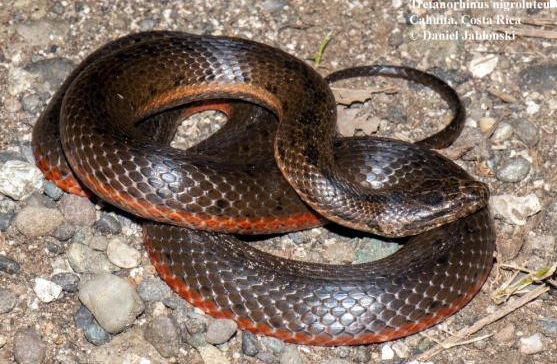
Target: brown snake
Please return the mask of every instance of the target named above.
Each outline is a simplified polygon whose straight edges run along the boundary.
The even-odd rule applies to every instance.
[[[428,148],[446,147],[460,134],[465,113],[454,91],[438,78],[409,68],[386,66],[361,67],[333,73],[325,80],[302,61],[277,49],[248,40],[170,32],[151,32],[130,35],[105,45],[82,62],[56,94],[34,128],[33,145],[36,159],[45,176],[70,193],[95,196],[135,215],[160,223],[144,223],[146,249],[160,275],[182,296],[211,315],[236,319],[240,328],[294,342],[321,345],[359,344],[394,339],[431,326],[462,308],[481,287],[491,268],[495,236],[487,207],[488,189],[452,162]],[[455,113],[454,121],[436,135],[414,144],[383,138],[339,138],[336,131],[336,106],[327,83],[349,77],[375,75],[404,78],[427,85],[441,94]],[[325,219],[352,228],[389,237],[412,236],[397,253],[371,264],[329,265],[297,262],[272,256],[245,245],[233,236],[214,233],[263,234],[285,232],[321,225]],[[201,109],[219,109],[227,114],[229,122],[215,134],[186,152],[168,147],[180,119]]]

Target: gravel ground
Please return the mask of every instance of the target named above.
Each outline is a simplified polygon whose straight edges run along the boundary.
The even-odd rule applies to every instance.
[[[534,270],[557,263],[555,236],[557,232],[556,171],[557,103],[557,12],[546,9],[518,9],[510,11],[487,9],[428,10],[405,2],[332,1],[308,3],[283,0],[217,2],[212,0],[188,2],[162,1],[156,6],[146,2],[9,0],[0,4],[0,213],[0,363],[228,363],[396,363],[417,360],[423,352],[445,338],[500,308],[489,297],[513,272],[499,269],[503,263]],[[67,195],[42,179],[33,166],[29,143],[34,122],[62,80],[81,59],[105,42],[133,31],[170,28],[194,33],[221,34],[251,38],[283,49],[311,63],[321,41],[330,30],[333,35],[318,70],[324,74],[353,65],[380,63],[409,65],[433,72],[454,85],[468,107],[468,122],[461,138],[445,153],[492,189],[491,206],[497,218],[498,260],[486,285],[469,306],[434,329],[394,342],[369,346],[325,348],[292,345],[237,330],[234,321],[210,319],[175,295],[157,276],[144,251],[137,221],[106,206],[97,206],[85,199]],[[554,288],[476,334],[490,337],[443,351],[428,361],[435,363],[557,363],[557,306]],[[447,119],[441,102],[429,92],[401,83],[381,80],[371,86],[388,92],[374,93],[371,99],[343,113],[341,129],[359,133],[373,131],[413,141],[439,127],[439,120]],[[256,246],[286,257],[321,262],[361,262],[391,251],[394,245],[365,235],[353,236],[337,226],[282,236]],[[431,34],[471,31],[493,33],[496,28],[516,34],[515,40],[424,40]],[[411,24],[425,15],[436,15],[437,23],[467,15],[484,21],[480,25]],[[185,131],[187,137],[201,137],[218,128],[218,120],[202,117]],[[499,18],[499,24],[488,24],[499,15],[516,16],[520,24],[508,25],[509,18]],[[370,85],[351,83],[350,87],[365,88]]]

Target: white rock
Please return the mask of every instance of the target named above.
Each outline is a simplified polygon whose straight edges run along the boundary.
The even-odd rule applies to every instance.
[[[491,55],[488,55],[476,57],[471,61],[469,65],[469,69],[472,74],[475,78],[482,78],[489,74],[494,70],[498,63],[498,56],[489,54]]]
[[[117,237],[113,237],[109,242],[106,251],[109,261],[115,265],[121,268],[133,268],[138,266],[140,262],[141,258],[141,254],[139,251],[123,242],[121,238]]]
[[[18,160],[8,160],[0,168],[0,193],[10,197],[15,200],[20,200],[25,198],[32,194],[34,191],[42,192],[44,187],[44,181],[43,176],[40,170],[32,164]]]
[[[47,303],[51,302],[59,298],[62,292],[62,287],[55,283],[51,281],[39,277],[35,279],[35,284],[33,289],[40,301]]]
[[[400,341],[399,341],[392,343],[392,348],[393,350],[399,358],[406,358],[410,356],[411,352],[410,353],[410,348],[404,343]]]
[[[389,344],[384,344],[381,349],[381,359],[384,360],[391,360],[394,358],[395,354],[393,350],[390,346]]]
[[[543,349],[543,344],[541,340],[541,338],[539,334],[535,334],[530,336],[521,338],[520,341],[520,352],[524,354],[535,354],[541,352]]]
[[[101,326],[110,333],[117,333],[133,323],[135,319],[144,309],[144,305],[131,283],[124,279],[111,274],[102,274],[96,276],[84,284],[80,289],[79,294],[79,298],[84,305],[91,311]]]
[[[230,362],[226,356],[219,350],[215,347],[211,345],[205,345],[197,348],[197,349],[201,356],[204,363],[209,364],[229,364]]]
[[[23,92],[30,89],[32,84],[34,80],[32,75],[26,71],[20,68],[10,68],[8,75],[7,81],[8,89],[8,93],[13,96],[18,96]]]
[[[492,208],[495,215],[502,218],[511,224],[518,225],[526,225],[526,218],[535,214],[541,210],[541,205],[539,199],[535,194],[531,194],[522,197],[506,194],[504,195],[492,196],[490,199],[490,205]]]

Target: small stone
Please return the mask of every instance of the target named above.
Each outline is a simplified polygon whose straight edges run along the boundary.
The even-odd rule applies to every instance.
[[[261,338],[261,343],[268,349],[275,354],[279,354],[284,350],[285,344],[282,340],[273,337],[265,336]]]
[[[215,347],[211,345],[203,345],[205,346],[196,347],[204,363],[209,364],[229,364],[230,362],[226,356],[219,350]]]
[[[40,77],[40,82],[48,84],[52,90],[53,89],[57,88],[67,77],[76,65],[71,60],[59,57],[54,57],[56,58],[43,59],[32,63],[25,67],[25,70]]]
[[[494,336],[494,340],[500,343],[508,343],[510,342],[514,339],[515,335],[515,326],[512,324],[508,324],[500,330],[495,333]]]
[[[200,333],[198,333],[187,336],[186,343],[190,345],[195,348],[199,348],[203,346],[208,346],[208,343],[205,341],[204,334]]]
[[[514,131],[518,138],[530,147],[534,146],[538,143],[539,139],[539,134],[537,126],[533,123],[528,120],[524,119],[514,120],[513,125]]]
[[[82,286],[79,292],[79,298],[84,305],[91,311],[101,326],[110,333],[118,333],[128,326],[132,324],[135,319],[144,309],[143,303],[132,285],[125,279],[109,274],[102,274],[96,276]]]
[[[400,358],[407,358],[411,355],[411,351],[409,347],[403,342],[401,341],[397,341],[392,344],[392,348],[396,355]]]
[[[519,348],[521,353],[526,354],[535,354],[540,352],[543,351],[543,344],[541,340],[541,336],[539,334],[535,334],[530,336],[521,338],[520,341],[520,346]]]
[[[304,362],[300,354],[295,346],[286,346],[283,352],[280,357],[279,362],[281,364],[303,364]]]
[[[554,90],[555,85],[557,81],[557,64],[537,64],[524,68],[520,73],[520,79],[522,86],[530,90],[534,90],[543,93]]]
[[[487,133],[491,131],[496,122],[497,121],[493,118],[489,117],[481,117],[479,121],[480,131],[481,129],[482,133]]]
[[[66,194],[60,199],[59,207],[63,215],[68,222],[78,225],[87,226],[92,226],[96,220],[96,210],[94,204],[89,199],[71,194]]]
[[[14,260],[13,259],[3,255],[0,255],[0,271],[8,274],[13,275],[19,273],[19,272],[21,268],[19,264]]]
[[[167,284],[158,277],[154,277],[143,280],[139,285],[138,289],[138,293],[142,300],[146,302],[152,302],[163,301],[163,299],[171,294],[171,290]]]
[[[96,235],[91,238],[88,245],[91,248],[98,251],[106,251],[109,244],[109,242],[107,238],[101,235]]]
[[[64,222],[54,230],[54,231],[51,235],[56,239],[62,242],[63,242],[67,241],[73,237],[76,231],[76,226],[67,222]]]
[[[501,143],[507,140],[511,137],[513,133],[513,129],[511,125],[507,123],[503,122],[501,122],[497,127],[491,137],[492,141],[497,143]]]
[[[341,242],[331,239],[325,242],[325,249],[323,253],[323,257],[326,261],[330,262],[343,263],[352,263],[355,259],[355,254],[354,250],[352,246]]]
[[[24,235],[31,238],[45,235],[54,230],[64,222],[64,219],[59,210],[43,207],[27,206],[18,213],[15,219],[15,225],[18,231],[19,231]]]
[[[388,43],[390,47],[396,48],[403,44],[404,42],[404,37],[402,32],[397,28],[395,28],[390,34],[388,39]]]
[[[515,157],[507,160],[497,169],[496,173],[496,177],[503,182],[507,182],[511,183],[518,182],[522,181],[528,174],[530,170],[530,162],[522,157]]]
[[[40,170],[35,166],[26,162],[18,160],[11,160],[4,163],[0,168],[0,193],[1,193],[15,200],[20,200],[29,196],[34,192],[38,192],[42,193],[44,186],[44,179]]]
[[[176,356],[179,352],[181,340],[181,336],[174,320],[166,316],[158,316],[145,326],[144,333],[144,337],[150,344],[154,346],[161,356],[165,358]]]
[[[275,356],[270,352],[261,352],[256,355],[256,359],[264,363],[269,364],[276,362],[275,360]]]
[[[34,114],[38,112],[41,105],[41,104],[40,100],[38,96],[34,94],[30,94],[32,95],[25,95],[21,97],[21,103],[23,110],[32,114]]]
[[[96,322],[93,315],[91,311],[87,309],[87,307],[82,304],[76,312],[74,316],[74,321],[77,328],[85,328],[90,325]]]
[[[261,5],[262,8],[270,13],[273,13],[278,12],[283,9],[283,7],[287,5],[288,2],[285,0],[265,0]]]
[[[103,252],[96,251],[85,245],[77,243],[72,243],[69,247],[67,253],[66,253],[68,261],[73,270],[78,273],[108,273],[117,271],[119,268],[111,263]]]
[[[104,234],[119,234],[122,230],[122,225],[114,215],[103,213],[100,218],[95,224],[95,228],[100,232]]]
[[[20,364],[33,364],[42,363],[46,356],[46,344],[39,335],[33,328],[28,328],[24,329],[21,329],[17,331],[14,337],[14,343],[13,354],[17,363]]]
[[[211,344],[221,344],[228,341],[237,331],[237,325],[235,321],[228,319],[216,319],[210,323],[207,329],[205,336],[206,341]]]
[[[475,57],[470,63],[468,68],[472,75],[476,78],[482,78],[493,72],[497,65],[499,60],[498,56],[491,54],[488,55]]]
[[[33,76],[24,70],[20,68],[14,67],[10,67],[8,72],[7,83],[7,88],[8,94],[14,96],[18,96],[22,93],[32,88],[33,81]],[[14,101],[17,102],[17,100]]]
[[[11,312],[15,306],[17,302],[17,298],[14,293],[7,289],[0,287],[0,314]]]
[[[99,346],[105,344],[110,341],[111,336],[108,332],[104,330],[101,326],[94,322],[84,327],[84,335],[87,341],[95,345]]]
[[[256,335],[248,331],[243,331],[242,334],[242,353],[248,356],[252,356],[252,357],[258,354],[260,350],[259,344]]]
[[[141,258],[141,254],[139,251],[125,243],[121,237],[115,237],[110,240],[106,251],[109,261],[115,265],[121,268],[133,268],[138,266],[140,262]]]
[[[557,318],[545,318],[538,321],[538,325],[542,330],[542,332],[545,336],[553,338],[557,338]]]
[[[44,184],[44,192],[47,196],[56,201],[57,201],[64,195],[64,191],[60,188],[50,181],[46,181]]]
[[[145,18],[139,23],[139,27],[141,31],[148,31],[153,29],[156,24],[155,20],[151,18]]]
[[[496,217],[500,217],[509,223],[522,226],[526,224],[526,218],[535,214],[541,210],[541,205],[539,199],[535,194],[531,194],[521,197],[506,194],[504,195],[492,196],[490,199],[490,205],[492,208]]]
[[[384,360],[390,360],[394,359],[395,354],[392,348],[391,348],[389,344],[384,344],[381,348],[381,359]]]
[[[69,26],[66,22],[50,20],[34,20],[36,21],[18,23],[15,27],[16,32],[22,36],[28,46],[40,46],[44,47],[49,45],[52,41],[52,39],[56,39],[60,41],[63,41],[67,39],[67,35],[69,31]]]
[[[78,287],[80,280],[79,276],[75,274],[71,273],[57,273],[51,277],[52,282],[62,287],[63,291],[70,293],[78,292]]]
[[[38,298],[43,302],[48,303],[53,301],[57,299],[61,296],[62,291],[62,287],[58,285],[51,281],[39,277],[35,279],[34,291]]]
[[[207,316],[203,315],[193,312],[187,312],[188,319],[185,323],[186,330],[191,334],[204,334],[208,329],[208,325],[209,325]]]
[[[8,229],[15,214],[13,211],[7,211],[9,212],[0,213],[0,231],[4,232]]]

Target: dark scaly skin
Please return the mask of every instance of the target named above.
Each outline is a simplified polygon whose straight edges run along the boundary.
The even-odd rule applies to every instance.
[[[254,42],[232,38],[201,36],[170,32],[150,32],[127,36],[106,45],[86,59],[69,77],[36,124],[32,140],[37,163],[48,178],[71,193],[93,194],[131,213],[157,221],[210,231],[255,234],[291,231],[323,224],[321,216],[344,225],[387,236],[416,235],[396,254],[373,264],[346,266],[307,264],[274,257],[245,246],[230,237],[156,224],[145,225],[145,246],[160,275],[186,299],[214,316],[235,318],[241,328],[295,342],[320,345],[357,344],[395,339],[431,326],[464,306],[480,288],[490,270],[495,237],[486,205],[488,190],[456,165],[428,148],[447,146],[459,135],[465,113],[454,91],[438,79],[410,68],[370,66],[330,74],[328,81],[357,76],[380,75],[405,78],[428,85],[444,97],[455,114],[453,122],[433,136],[415,144],[380,138],[337,138],[334,100],[325,80],[304,63],[276,49]],[[168,147],[180,117],[206,108],[223,110],[230,120],[220,131],[185,153]],[[194,101],[194,107],[178,108]]]

